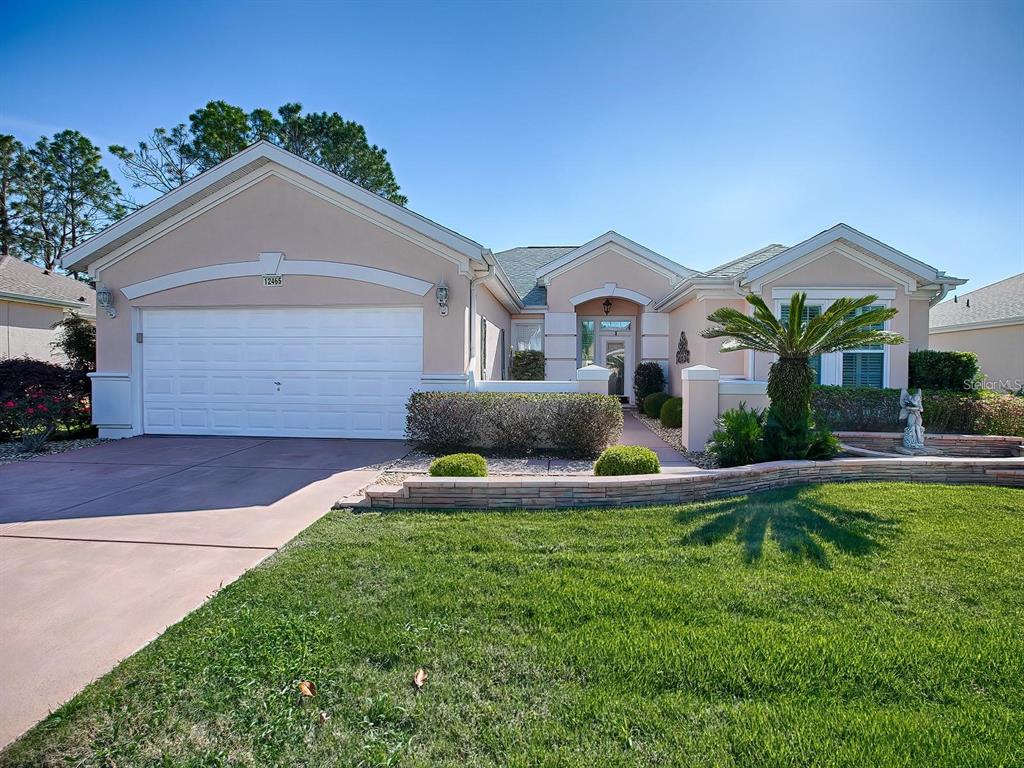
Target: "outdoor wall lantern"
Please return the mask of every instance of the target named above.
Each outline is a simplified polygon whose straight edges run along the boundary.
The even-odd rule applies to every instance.
[[[604,310],[604,314],[607,316],[609,314],[612,307],[612,303],[610,299],[606,298],[602,305]]]
[[[97,304],[104,309],[111,318],[116,317],[117,311],[113,304],[113,297],[112,292],[102,283],[96,287],[96,296]]]
[[[448,304],[449,290],[447,284],[441,283],[435,286],[436,297],[439,307],[440,315],[443,317],[448,315]]]

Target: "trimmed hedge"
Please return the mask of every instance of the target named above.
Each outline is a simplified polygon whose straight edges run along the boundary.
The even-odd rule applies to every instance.
[[[923,390],[923,422],[926,430],[934,433],[1024,436],[1024,399],[983,391]],[[899,420],[899,389],[858,388],[819,386],[812,391],[812,405],[819,422],[834,430],[902,432],[905,422]]]
[[[409,399],[406,432],[408,440],[417,448],[433,453],[450,453],[462,448],[487,448],[517,454],[527,454],[540,449],[553,449],[568,456],[583,457],[595,456],[621,436],[623,420],[621,407],[616,397],[593,394],[563,394],[420,392],[412,395]]]
[[[510,379],[515,380],[539,381],[544,379],[545,371],[545,357],[542,351],[533,350],[512,351],[510,373]]]
[[[594,466],[594,474],[600,476],[641,475],[660,473],[660,463],[657,456],[651,449],[640,446],[612,446],[603,451]]]
[[[633,385],[635,401],[641,403],[651,394],[661,392],[665,389],[666,384],[664,371],[659,363],[651,361],[646,361],[637,365],[634,371],[634,381]]]
[[[478,454],[468,453],[459,453],[441,457],[433,461],[429,468],[430,475],[434,477],[486,477],[488,473],[486,460]]]
[[[977,355],[971,352],[928,350],[920,350],[909,353],[909,389],[918,389],[955,390],[962,391],[969,390],[981,377]]]
[[[659,416],[662,426],[669,428],[680,428],[682,421],[682,398],[672,397],[665,401],[661,408]]]
[[[663,404],[672,397],[668,394],[663,392],[655,392],[644,398],[642,402],[642,409],[644,414],[651,418],[659,418]]]

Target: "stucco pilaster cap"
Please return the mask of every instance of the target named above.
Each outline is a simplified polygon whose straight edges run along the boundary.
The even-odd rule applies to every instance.
[[[578,369],[577,372],[577,380],[584,381],[607,381],[610,377],[612,370],[595,364],[591,364]]]
[[[718,369],[708,366],[698,364],[681,369],[681,376],[682,380],[699,381],[717,381],[720,377],[720,373]]]

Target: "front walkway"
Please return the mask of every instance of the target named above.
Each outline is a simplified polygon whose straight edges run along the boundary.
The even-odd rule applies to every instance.
[[[211,594],[252,568],[329,510],[333,503],[373,481],[380,472],[371,466],[391,462],[409,451],[401,441],[187,437],[138,437],[0,466],[0,692],[0,748],[92,681],[203,603]]]
[[[632,409],[623,409],[624,420],[622,436],[618,442],[619,445],[634,445],[647,447],[654,451],[657,455],[664,471],[671,472],[685,471],[699,468],[673,447],[641,423]]]

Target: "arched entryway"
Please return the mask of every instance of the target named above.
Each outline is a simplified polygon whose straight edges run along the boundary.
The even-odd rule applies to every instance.
[[[642,305],[628,299],[606,296],[591,299],[576,305],[578,352],[578,363],[580,367],[595,363],[613,371],[609,383],[609,394],[631,400],[633,396],[633,375],[640,353],[640,338],[639,319],[643,309]]]

